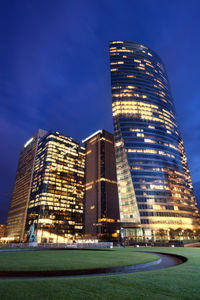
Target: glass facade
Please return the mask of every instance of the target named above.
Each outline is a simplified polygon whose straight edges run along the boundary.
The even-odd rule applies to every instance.
[[[36,156],[38,143],[40,138],[46,134],[47,132],[41,129],[39,129],[23,146],[20,155],[16,175],[13,191],[8,214],[5,236],[17,241],[23,241],[24,236],[24,232],[27,214],[28,202],[29,202],[32,179],[34,168],[35,158]]]
[[[50,132],[39,142],[35,164],[27,220],[27,230],[34,220],[38,242],[67,242],[77,236],[83,235],[83,216],[84,194],[84,180],[85,158],[85,148],[83,147],[76,141],[71,138],[65,137],[57,133],[52,133]]]
[[[199,223],[198,213],[183,143],[177,123],[165,67],[157,54],[145,46],[134,42],[122,41],[111,41],[110,46],[110,63],[112,94],[112,106],[115,140],[117,175],[121,222],[139,223],[138,231],[125,230],[128,236],[135,235],[152,239],[158,238],[171,239],[174,232],[179,237],[194,235]]]

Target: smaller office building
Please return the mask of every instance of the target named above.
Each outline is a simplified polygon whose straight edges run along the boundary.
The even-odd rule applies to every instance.
[[[27,231],[34,220],[37,236],[37,241],[43,243],[60,243],[69,242],[76,238],[81,237],[83,232],[84,186],[85,160],[85,148],[72,138],[64,136],[56,132],[49,132],[46,136],[41,139],[38,146],[35,164],[27,218]]]
[[[86,148],[86,158],[85,181],[85,212],[84,216],[85,222],[85,235],[96,236],[102,239],[110,239],[118,236],[117,229],[119,229],[119,211],[118,196],[116,176],[114,141],[113,134],[110,133],[104,130],[99,130],[84,140],[83,142]]]

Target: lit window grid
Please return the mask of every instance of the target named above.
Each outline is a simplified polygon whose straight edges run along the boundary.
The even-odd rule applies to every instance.
[[[158,111],[154,110],[158,108],[153,105],[153,110],[147,102],[141,110],[140,103],[135,101],[137,97],[145,98],[145,102],[149,96],[151,105],[153,103],[158,104],[158,97],[156,101],[152,101],[152,93],[144,95],[134,93],[129,91],[128,86],[132,86],[134,91],[136,89],[141,90],[140,80],[142,76],[137,72],[132,72],[133,68],[131,70],[131,75],[126,68],[126,58],[123,63],[120,63],[116,71],[115,75],[111,74],[112,82],[112,86],[115,91],[116,88],[118,93],[114,92],[113,95],[113,111],[114,123],[117,129],[118,136],[116,133],[117,143],[125,144],[120,133],[120,128],[119,121],[118,117],[122,116],[125,117],[135,117],[139,119],[145,119],[149,121],[154,121],[154,125],[157,122],[166,122],[167,125],[166,130],[168,134],[171,134],[170,125],[173,133],[173,127],[176,127],[176,134],[179,134],[177,127],[176,122],[174,123],[175,118],[173,112],[174,110],[171,101],[166,97],[165,101],[168,105],[168,107],[159,104]],[[155,70],[159,77],[153,79],[157,82],[159,86],[155,85],[155,83],[153,87],[161,91],[159,95],[154,89],[153,93],[160,96],[159,100],[163,101],[162,97],[170,95],[170,93],[162,91],[163,86],[165,90],[167,86],[166,72],[163,75],[164,67],[157,63],[157,66],[163,70]],[[191,180],[188,169],[187,164],[183,165],[183,161],[187,159],[186,158],[183,150],[179,155],[179,165],[182,165],[182,170],[184,169],[184,173],[186,181],[188,181],[191,188]],[[110,54],[117,53],[117,57],[112,60],[112,54],[111,57],[111,64],[116,64],[116,60],[123,61],[120,55],[128,49],[118,49],[116,46],[115,49],[111,49]],[[177,176],[169,176],[169,184],[171,188],[176,190],[177,188],[174,184],[173,188],[171,183],[177,181]],[[188,196],[186,191],[183,187],[183,194],[186,195],[185,203],[189,204],[189,196],[194,200],[194,197],[192,197],[192,191],[190,191]],[[169,142],[164,145],[169,146],[177,150],[179,146],[179,143],[172,144]],[[131,54],[126,54],[127,62],[128,61],[127,65],[130,66]],[[129,82],[124,84],[124,77],[131,78]],[[119,154],[120,152],[120,146],[117,156],[118,164],[119,162],[118,157],[123,156],[123,154]],[[127,53],[134,53],[134,57],[138,57],[136,53],[132,50]],[[154,118],[156,117],[152,115],[158,112],[158,118]],[[141,63],[141,60],[135,61],[133,63]],[[130,212],[127,206],[127,217]],[[125,206],[129,204],[127,202],[125,205],[121,205],[121,207]],[[125,44],[120,42],[120,47]],[[126,99],[130,97],[132,99],[128,101]],[[146,105],[146,111],[142,110]],[[175,196],[180,196],[180,194],[176,193]],[[195,202],[193,201],[193,205],[195,208]],[[165,112],[161,115],[160,111]],[[121,165],[117,165],[119,170],[120,166]],[[120,74],[116,77],[116,73]],[[121,173],[123,173],[123,169],[122,167]],[[115,99],[120,98],[120,101]],[[139,85],[137,87],[136,81]],[[124,168],[127,169],[127,166]],[[129,197],[129,194],[126,196]],[[135,79],[136,77],[138,81]],[[141,143],[141,139],[139,142]],[[163,171],[163,167],[161,171]],[[129,172],[127,171],[125,174]],[[130,75],[126,74],[129,73]],[[133,180],[134,183],[134,177]]]
[[[46,142],[41,141],[38,151],[36,162],[36,167],[33,181],[32,190],[29,208],[29,215],[37,220],[38,224],[41,224],[40,220],[42,216],[49,213],[49,219],[53,218],[50,226],[48,224],[49,230],[54,231],[58,231],[57,226],[58,223],[65,225],[66,229],[64,231],[59,229],[59,234],[63,235],[66,234],[73,234],[76,232],[81,233],[83,229],[82,219],[83,213],[84,185],[85,150],[74,142],[64,137],[49,135]],[[59,178],[59,174],[67,174],[68,178]],[[59,221],[56,218],[60,213],[64,219]],[[44,185],[47,185],[47,191],[44,193]],[[43,227],[48,225],[42,224]]]

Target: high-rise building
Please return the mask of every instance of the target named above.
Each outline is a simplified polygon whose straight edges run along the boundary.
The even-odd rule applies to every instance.
[[[114,138],[112,134],[104,130],[99,130],[83,141],[85,143],[86,151],[85,195],[85,233],[94,236],[98,236],[104,238],[110,238],[116,235],[116,224],[119,219],[119,208],[117,187],[114,142]]]
[[[20,241],[23,240],[24,234],[25,225],[26,221],[28,204],[30,196],[30,192],[32,181],[33,172],[38,143],[40,138],[47,132],[40,129],[23,145],[20,155],[14,185],[12,196],[9,209],[6,229],[5,236],[11,238],[11,239]]]
[[[115,140],[116,162],[120,210],[120,218],[122,222],[131,222],[136,224],[134,229],[125,229],[125,235],[131,238],[151,240],[160,239],[177,239],[190,238],[194,236],[199,223],[199,217],[186,157],[180,132],[177,124],[174,107],[165,68],[161,60],[157,54],[146,46],[134,42],[122,41],[111,41],[110,46],[110,63],[112,94],[112,106]]]
[[[83,233],[84,184],[85,164],[85,148],[80,145],[80,143],[71,138],[62,135],[58,133],[50,132],[42,138],[38,144],[36,160],[35,161],[34,171],[27,218],[27,230],[34,221],[38,242],[68,242],[69,240],[82,235]]]

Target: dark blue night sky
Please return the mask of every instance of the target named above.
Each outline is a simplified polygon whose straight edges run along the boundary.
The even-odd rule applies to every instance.
[[[55,0],[15,0],[11,1],[1,0],[0,5],[0,132],[1,139],[0,156],[1,177],[0,184],[0,223],[5,222],[13,185],[20,149],[27,139],[39,128],[48,130],[54,129],[66,135],[81,140],[101,128],[113,131],[112,124],[110,81],[109,67],[108,40],[129,40],[145,44],[159,54],[167,69],[173,97],[188,159],[194,185],[200,189],[200,63],[200,1],[166,0],[142,0],[138,1],[130,0],[98,0]]]

